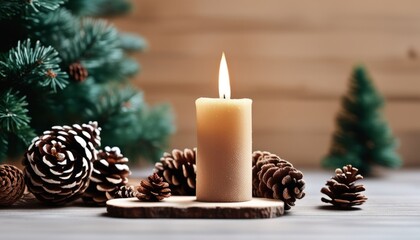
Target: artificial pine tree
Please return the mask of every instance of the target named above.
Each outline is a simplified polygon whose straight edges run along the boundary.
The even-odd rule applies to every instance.
[[[342,99],[342,109],[339,113],[336,119],[336,129],[332,138],[332,142],[329,154],[322,161],[323,166],[329,168],[338,168],[350,164],[358,169],[361,174],[366,175],[370,174],[374,164],[395,168],[401,165],[401,160],[396,151],[397,143],[387,123],[383,120],[379,110],[383,105],[384,100],[376,90],[371,80],[363,66],[358,66],[354,68],[347,94]]]
[[[91,121],[97,121],[102,128],[102,145],[120,146],[126,156],[134,160],[138,157],[159,159],[168,136],[173,130],[171,115],[167,106],[149,107],[144,101],[142,93],[135,89],[128,82],[128,78],[136,73],[140,67],[135,61],[127,57],[128,52],[142,50],[145,46],[145,40],[134,35],[120,32],[108,22],[91,17],[107,16],[125,13],[130,7],[128,0],[1,0],[0,9],[0,71],[0,159],[22,153],[34,136],[41,134],[43,130],[55,125],[69,125]]]

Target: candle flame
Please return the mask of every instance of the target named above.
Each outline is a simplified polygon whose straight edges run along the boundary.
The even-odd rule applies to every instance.
[[[225,99],[230,99],[231,92],[230,85],[229,74],[226,60],[224,52],[222,54],[219,71],[219,97]]]

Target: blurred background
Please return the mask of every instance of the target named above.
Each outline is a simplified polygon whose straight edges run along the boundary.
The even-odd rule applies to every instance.
[[[226,53],[231,78],[232,98],[253,98],[253,141],[254,149],[271,151],[292,162],[297,167],[320,167],[320,160],[327,153],[335,123],[335,117],[340,108],[340,97],[346,92],[351,71],[354,65],[362,63],[366,66],[376,86],[386,99],[384,115],[400,142],[399,152],[402,156],[405,167],[420,166],[420,55],[420,2],[415,0],[386,1],[378,0],[337,1],[331,0],[307,1],[265,0],[215,0],[211,1],[199,0],[158,1],[153,0],[134,0],[134,10],[127,16],[110,20],[122,31],[135,32],[145,37],[149,43],[149,49],[144,53],[135,55],[142,67],[142,72],[134,78],[136,85],[144,91],[146,100],[151,103],[167,102],[171,104],[176,118],[176,132],[171,139],[171,148],[191,148],[196,146],[195,117],[195,100],[199,97],[218,97],[218,69],[222,50]]]

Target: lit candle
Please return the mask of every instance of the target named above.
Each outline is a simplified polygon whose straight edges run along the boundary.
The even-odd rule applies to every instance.
[[[196,100],[197,134],[197,156],[196,163],[197,167],[196,196],[198,201],[215,202],[234,202],[247,201],[252,199],[252,99],[230,99],[230,86],[228,70],[224,54],[223,53],[220,65],[219,74],[219,94],[220,98],[200,98]]]

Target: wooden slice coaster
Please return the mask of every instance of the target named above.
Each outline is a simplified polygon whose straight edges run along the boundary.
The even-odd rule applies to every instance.
[[[278,217],[284,214],[284,204],[282,201],[262,198],[254,198],[250,201],[244,202],[197,202],[195,197],[187,196],[172,196],[160,202],[144,202],[140,201],[136,198],[114,199],[107,202],[107,211],[110,216],[125,218],[229,218],[233,219],[248,218],[271,218]]]

